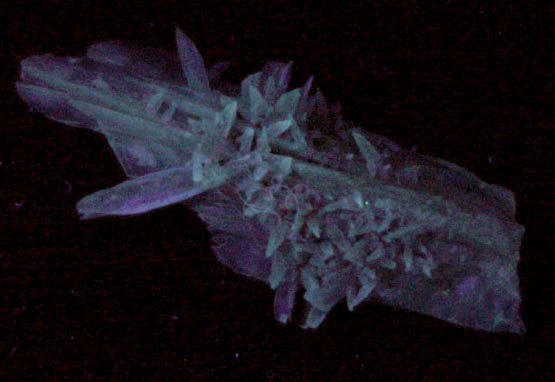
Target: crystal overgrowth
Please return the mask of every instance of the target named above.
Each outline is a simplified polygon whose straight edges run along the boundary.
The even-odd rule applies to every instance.
[[[218,63],[207,71],[196,47],[189,38],[177,29],[177,56],[155,49],[138,48],[115,40],[92,45],[84,58],[58,58],[49,54],[23,59],[17,91],[26,102],[50,118],[68,125],[89,128],[104,134],[130,180],[82,198],[76,206],[83,220],[108,215],[133,215],[175,203],[186,203],[204,220],[213,236],[213,250],[220,261],[234,271],[266,282],[275,292],[274,308],[276,319],[283,323],[290,319],[298,290],[304,290],[306,305],[304,328],[317,328],[333,306],[345,298],[350,311],[369,298],[475,329],[524,333],[525,327],[519,315],[520,295],[516,268],[524,228],[516,223],[514,193],[502,187],[485,183],[470,172],[450,162],[404,150],[386,138],[368,132],[349,123],[327,105],[320,91],[311,92],[312,77],[300,88],[288,90],[292,63],[268,62],[261,71],[246,77],[238,87],[219,80],[226,63]]]

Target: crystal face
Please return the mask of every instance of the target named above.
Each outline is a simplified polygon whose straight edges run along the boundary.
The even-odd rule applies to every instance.
[[[523,333],[525,329],[519,314],[520,297],[517,267],[524,228],[515,221],[515,199],[511,190],[484,182],[470,172],[450,162],[404,150],[389,139],[363,130],[344,120],[335,109],[329,108],[319,89],[312,93],[312,77],[300,88],[289,90],[292,63],[268,62],[261,71],[247,76],[238,87],[220,82],[219,76],[226,63],[218,63],[208,70],[193,42],[177,29],[177,55],[154,49],[134,47],[114,40],[90,46],[85,57],[63,59],[49,54],[23,59],[17,91],[26,102],[50,118],[69,125],[93,129],[105,136],[129,179],[120,184],[85,197],[76,204],[82,219],[111,215],[133,215],[175,203],[185,203],[204,220],[213,236],[213,250],[220,262],[239,273],[266,282],[275,292],[274,311],[277,320],[284,323],[291,319],[297,293],[302,293],[306,304],[304,328],[317,328],[336,304],[345,298],[349,311],[370,298],[474,329]]]

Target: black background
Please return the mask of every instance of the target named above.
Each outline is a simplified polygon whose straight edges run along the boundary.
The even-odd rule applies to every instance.
[[[154,1],[146,5],[129,1],[10,1],[1,6],[8,34],[2,49],[2,126],[0,144],[0,245],[0,374],[15,380],[33,376],[123,380],[237,380],[275,381],[348,380],[545,380],[553,369],[553,255],[554,180],[552,168],[554,139],[552,51],[554,10],[530,2],[414,1],[327,2],[309,6],[306,1],[220,2]],[[229,59],[235,64],[228,75],[237,81],[262,67],[266,60],[294,61],[292,86],[300,86],[311,74],[329,100],[342,102],[345,117],[408,148],[416,145],[420,152],[443,158],[468,168],[486,181],[514,190],[518,203],[517,221],[526,227],[519,270],[523,300],[522,314],[528,329],[526,335],[491,334],[458,327],[427,317],[370,303],[350,312],[340,303],[317,331],[304,331],[295,323],[281,327],[272,316],[273,292],[266,285],[241,277],[219,264],[210,251],[210,236],[201,220],[183,206],[174,206],[135,217],[78,221],[74,205],[81,197],[126,179],[103,136],[55,123],[29,110],[13,91],[21,58],[50,52],[63,56],[80,56],[91,43],[114,39],[173,50],[176,25],[196,43],[207,65]]]

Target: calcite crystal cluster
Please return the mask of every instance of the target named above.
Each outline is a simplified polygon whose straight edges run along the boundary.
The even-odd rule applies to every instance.
[[[312,91],[312,77],[300,88],[288,89],[292,63],[268,62],[261,71],[247,76],[238,87],[221,82],[220,75],[226,64],[220,62],[206,71],[202,57],[191,40],[177,29],[177,54],[110,41],[92,45],[83,58],[59,58],[49,54],[23,59],[17,92],[28,104],[60,123],[92,129],[105,136],[129,179],[120,184],[85,197],[76,206],[83,219],[109,215],[133,215],[176,203],[185,203],[203,219],[213,236],[213,251],[221,262],[241,274],[266,282],[275,292],[275,318],[284,324],[291,318],[297,293],[302,293],[306,304],[304,328],[317,328],[337,302],[345,300],[350,311],[362,302],[371,299],[479,330],[525,332],[519,313],[520,298],[517,267],[524,228],[515,222],[515,201],[513,193],[503,187],[487,184],[470,172],[450,162],[404,150],[390,140],[357,127],[329,108],[320,90]]]

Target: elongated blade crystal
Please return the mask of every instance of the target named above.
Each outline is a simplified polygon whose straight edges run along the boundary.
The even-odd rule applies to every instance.
[[[176,29],[176,33],[177,47],[181,65],[184,74],[187,81],[188,86],[194,90],[201,92],[207,92],[209,88],[208,78],[202,57],[192,41],[178,29]]]
[[[388,139],[354,126],[329,108],[320,90],[312,93],[312,76],[302,88],[288,90],[292,63],[268,62],[261,71],[247,76],[240,85],[225,84],[219,76],[226,63],[216,63],[208,72],[194,43],[180,30],[176,30],[177,54],[110,41],[92,45],[84,58],[58,58],[49,54],[23,59],[17,91],[26,102],[50,118],[69,125],[92,129],[105,135],[129,179],[113,187],[85,197],[76,205],[83,219],[112,215],[134,215],[175,203],[185,203],[198,213],[213,235],[213,251],[223,264],[242,274],[265,282],[275,291],[274,310],[277,321],[285,323],[292,317],[296,295],[301,294],[306,302],[304,328],[317,328],[336,304],[344,300],[350,310],[371,299],[479,330],[523,333],[525,328],[519,314],[520,297],[517,267],[524,228],[515,221],[516,203],[511,190],[486,183],[470,172],[450,162],[404,150]]]

